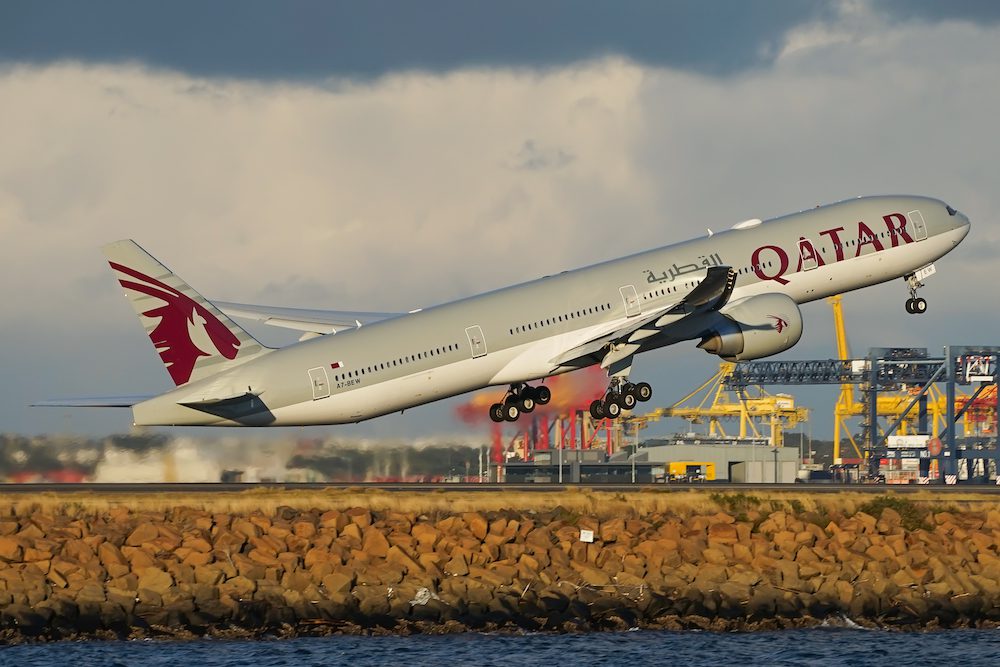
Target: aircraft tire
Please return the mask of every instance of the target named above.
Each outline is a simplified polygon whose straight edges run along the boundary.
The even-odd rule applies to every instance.
[[[609,395],[606,399],[603,405],[605,416],[609,419],[616,419],[621,415],[622,407],[618,401],[618,397]]]
[[[516,404],[512,403],[508,403],[504,405],[504,420],[510,422],[516,422],[520,415],[520,410]]]
[[[914,299],[910,297],[905,303],[905,308],[907,312],[911,314],[915,314],[914,305]]]
[[[927,310],[927,301],[923,298],[916,298],[913,302],[913,314],[924,314]]]
[[[637,399],[641,402],[645,402],[650,400],[652,396],[652,386],[645,382],[642,382],[636,385],[635,394]]]
[[[599,420],[605,417],[604,409],[604,405],[600,399],[596,399],[592,401],[589,407],[589,411],[591,415],[595,420]]]
[[[627,410],[632,410],[636,406],[637,402],[637,398],[635,394],[630,392],[621,394],[619,401],[622,409]]]
[[[534,410],[536,406],[536,402],[534,398],[530,395],[522,395],[520,402],[517,404],[521,412],[526,413],[530,413]]]
[[[535,399],[539,405],[545,405],[550,402],[552,394],[550,388],[543,386],[534,388],[534,393]]]
[[[499,423],[505,421],[505,406],[500,403],[494,403],[489,410],[489,415],[492,421]]]

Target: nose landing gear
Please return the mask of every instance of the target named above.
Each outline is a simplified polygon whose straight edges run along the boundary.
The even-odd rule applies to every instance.
[[[489,413],[491,420],[498,423],[504,421],[515,422],[522,413],[531,413],[537,405],[545,405],[551,401],[551,390],[544,386],[532,387],[523,383],[517,383],[511,385],[503,400],[490,406]]]
[[[905,303],[905,308],[908,313],[913,314],[922,314],[926,312],[927,308],[927,304],[926,300],[917,296],[917,290],[925,285],[914,274],[910,274],[905,277],[910,294],[910,298]]]

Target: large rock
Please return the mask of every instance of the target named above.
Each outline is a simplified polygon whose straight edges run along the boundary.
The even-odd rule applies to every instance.
[[[155,592],[161,595],[170,589],[174,584],[174,579],[169,573],[155,568],[148,568],[138,575],[138,585],[139,589],[147,589]]]
[[[371,557],[385,558],[389,551],[390,545],[384,534],[377,528],[372,525],[364,529],[364,534],[362,544],[362,550]]]
[[[125,542],[128,546],[138,547],[145,543],[149,543],[159,537],[159,531],[157,527],[151,523],[146,522],[138,525],[128,536]]]
[[[350,522],[362,529],[364,529],[372,525],[373,519],[370,511],[364,508],[355,507],[347,510],[345,513]]]
[[[739,539],[737,528],[731,522],[721,522],[710,524],[708,528],[708,540],[710,544],[714,543],[731,545],[737,543]]]
[[[0,559],[9,563],[14,562],[21,562],[24,554],[24,547],[19,539],[5,536],[0,538]]]
[[[480,540],[484,540],[488,532],[489,526],[488,522],[484,516],[480,513],[470,512],[462,515],[462,518],[473,536]]]

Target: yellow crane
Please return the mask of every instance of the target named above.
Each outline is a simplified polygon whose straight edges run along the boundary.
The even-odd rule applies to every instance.
[[[671,406],[654,409],[649,413],[628,417],[625,422],[637,430],[647,427],[649,423],[663,418],[674,417],[687,420],[691,426],[708,422],[708,435],[715,437],[729,437],[723,426],[723,421],[739,420],[739,438],[762,437],[760,429],[766,425],[773,446],[780,447],[783,443],[783,432],[808,419],[808,409],[795,407],[794,398],[786,394],[770,395],[759,387],[755,396],[741,395],[725,388],[725,380],[731,373],[736,364],[723,362],[716,373],[700,386]]]
[[[865,418],[869,415],[866,401],[855,399],[855,385],[849,383],[841,384],[840,392],[834,410],[834,430],[833,453],[834,462],[839,462],[841,457],[840,446],[842,435],[846,435],[858,458],[863,458],[862,450],[852,434],[847,419]],[[912,399],[913,393],[919,391],[918,386],[908,390],[889,392],[880,392],[876,407],[878,416],[890,418],[894,420],[900,417]],[[842,294],[826,298],[833,310],[837,351],[839,360],[847,360],[851,358],[847,337],[842,302]],[[946,414],[947,403],[946,398],[935,385],[929,390],[928,413],[933,421],[932,433],[939,433]],[[897,434],[904,435],[910,432],[917,417],[916,411],[911,411],[900,424]]]

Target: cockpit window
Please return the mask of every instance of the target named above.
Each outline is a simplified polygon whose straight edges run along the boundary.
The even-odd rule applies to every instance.
[[[946,209],[948,213],[950,216],[954,216],[957,214],[957,210],[951,207],[950,205],[946,205]]]

